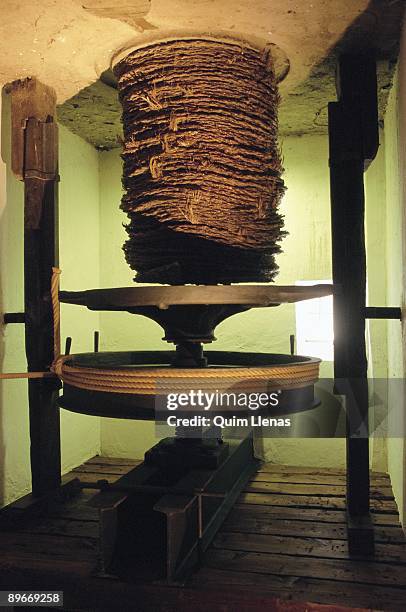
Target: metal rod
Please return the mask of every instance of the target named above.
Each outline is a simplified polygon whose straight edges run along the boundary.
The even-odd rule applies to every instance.
[[[211,493],[202,491],[198,489],[182,489],[175,487],[156,485],[117,485],[109,483],[108,481],[102,480],[95,482],[83,482],[79,480],[77,486],[83,489],[93,489],[102,491],[128,493],[154,493],[162,495],[179,495],[183,496],[187,495],[208,497],[213,498],[225,498],[228,492],[220,493]]]
[[[100,335],[99,331],[94,331],[94,351],[95,353],[99,352],[99,343]]]
[[[292,334],[290,336],[290,354],[293,356],[295,353],[295,336],[296,335]]]
[[[65,343],[65,355],[69,355],[71,350],[72,341],[72,337],[67,337]]]
[[[203,536],[203,508],[202,499],[203,495],[199,493],[198,498],[198,539],[201,540]]]

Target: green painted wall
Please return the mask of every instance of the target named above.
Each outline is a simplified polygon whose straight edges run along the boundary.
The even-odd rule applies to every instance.
[[[403,245],[405,228],[404,222],[406,206],[406,193],[404,183],[406,178],[405,167],[406,157],[405,153],[406,131],[406,40],[404,34],[396,80],[390,96],[385,122],[387,218],[386,225],[387,246],[386,251],[388,303],[392,305],[404,305],[405,301],[405,249]],[[389,438],[388,443],[388,467],[403,526],[406,522],[406,451],[404,438]],[[388,321],[388,377],[402,379],[404,375],[404,349],[405,343],[400,324],[395,321]],[[400,430],[405,429],[405,405],[404,390],[396,393],[394,389],[389,395],[389,404],[397,409],[391,418],[395,426]]]
[[[59,202],[61,231],[60,244],[60,264],[63,270],[62,285],[74,289],[99,285],[99,206],[98,155],[94,148],[64,128],[60,128],[60,173],[61,177]],[[23,311],[23,184],[14,177],[9,169],[10,151],[10,103],[8,95],[3,95],[1,128],[2,158],[0,166],[0,318],[5,311]],[[5,504],[30,490],[30,484],[27,386],[26,381],[0,381],[0,504]],[[62,459],[63,471],[67,471],[98,451],[100,446],[100,433],[99,420],[62,411],[61,416]],[[78,308],[62,306],[62,335],[73,335],[73,350],[80,351],[92,349],[92,331],[100,325],[98,315]],[[0,326],[0,371],[9,372],[26,370],[23,329],[21,325]]]
[[[387,304],[386,292],[387,290],[385,249],[386,245],[386,236],[385,232],[386,224],[385,154],[384,133],[380,132],[380,146],[375,160],[365,174],[364,180],[365,188],[365,230],[367,261],[367,305],[374,306],[382,306]],[[387,404],[387,395],[385,387],[379,383],[375,384],[374,379],[387,379],[387,322],[383,320],[366,320],[366,335],[368,362],[369,392],[371,402],[377,392],[381,397],[383,388],[383,401]],[[387,428],[386,424],[379,429],[379,435],[370,438],[370,461],[372,469],[383,471],[387,471],[387,453],[386,432]],[[374,419],[372,409],[370,415],[370,423]]]
[[[59,161],[61,178],[59,192],[60,251],[61,287],[70,290],[81,290],[100,286],[100,269],[99,246],[100,235],[98,153],[92,146],[60,125],[60,146]],[[63,472],[65,472],[100,451],[100,419],[61,410],[61,435]],[[93,350],[93,332],[100,329],[99,313],[90,311],[82,307],[61,304],[61,338],[64,346],[66,336],[72,336],[72,352],[87,352]]]

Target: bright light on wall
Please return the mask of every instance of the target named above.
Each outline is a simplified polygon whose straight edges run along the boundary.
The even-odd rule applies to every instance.
[[[305,355],[320,358],[326,361],[333,361],[333,343],[334,339],[333,328],[333,296],[326,296],[324,297],[301,301],[296,303],[296,350],[297,354]],[[332,280],[297,281],[295,285],[331,284]]]

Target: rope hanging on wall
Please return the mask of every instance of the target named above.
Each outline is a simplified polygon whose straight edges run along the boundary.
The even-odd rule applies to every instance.
[[[143,282],[180,283],[207,283],[273,280],[277,269],[274,256],[280,249],[278,242],[283,235],[283,220],[277,209],[284,191],[281,160],[277,140],[277,108],[279,100],[275,75],[269,54],[237,43],[198,39],[163,42],[138,49],[119,62],[115,68],[123,111],[124,135],[124,167],[123,184],[125,191],[121,206],[130,219],[127,228],[129,238],[124,247],[127,262],[137,273],[136,280]]]

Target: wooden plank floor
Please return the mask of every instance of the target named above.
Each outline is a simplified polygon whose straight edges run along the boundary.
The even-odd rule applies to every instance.
[[[341,610],[340,606],[376,610],[406,610],[406,545],[388,474],[374,472],[371,479],[372,512],[376,538],[376,553],[374,558],[349,559],[346,537],[345,516],[345,475],[342,470],[287,467],[264,464],[249,483],[204,557],[203,563],[184,587],[171,587],[161,584],[126,584],[118,580],[103,579],[94,575],[98,533],[97,512],[86,503],[95,492],[87,490],[64,504],[55,502],[43,515],[12,523],[0,519],[0,588],[64,588],[67,608],[89,610],[125,608],[134,610],[197,611],[310,610],[328,609]],[[136,465],[137,461],[95,457],[72,471],[68,477],[77,476],[83,481],[92,482],[102,478],[112,482]],[[132,600],[134,607],[124,605]]]

